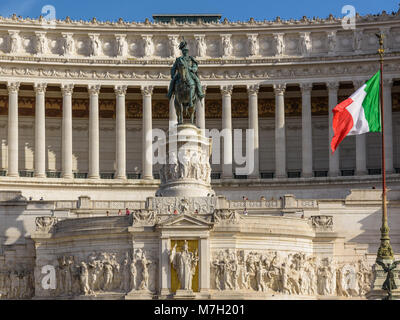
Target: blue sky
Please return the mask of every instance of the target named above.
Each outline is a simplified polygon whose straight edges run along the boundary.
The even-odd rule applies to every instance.
[[[284,19],[294,18],[299,19],[304,15],[311,18],[314,16],[327,17],[331,12],[334,16],[341,17],[345,16],[341,12],[343,5],[353,5],[361,15],[370,13],[375,14],[385,10],[389,13],[398,10],[400,0],[278,0],[187,0],[183,1],[165,0],[66,0],[0,0],[0,15],[9,16],[14,13],[21,16],[38,18],[44,5],[51,5],[55,8],[57,19],[63,19],[68,16],[75,20],[90,20],[93,16],[100,20],[116,20],[120,17],[128,21],[143,21],[146,17],[151,19],[153,14],[162,13],[218,13],[230,20],[248,20],[251,16],[257,20],[271,20],[278,16]]]

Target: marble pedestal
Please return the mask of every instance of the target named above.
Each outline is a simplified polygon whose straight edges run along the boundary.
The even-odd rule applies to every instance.
[[[160,141],[160,151],[165,154],[164,163],[160,170],[161,185],[155,196],[164,197],[175,197],[179,196],[194,197],[206,197],[215,194],[211,187],[211,167],[209,161],[211,153],[211,139],[204,137],[200,129],[193,125],[189,124],[181,124],[168,131],[168,136],[165,141]]]
[[[370,291],[366,294],[367,299],[372,300],[382,300],[386,299],[388,295],[386,291],[382,289],[383,283],[385,282],[387,275],[383,269],[381,265],[375,264],[375,278]],[[398,266],[393,270],[394,274],[395,283],[398,289],[392,290],[392,296],[393,300],[400,300],[400,281],[399,277],[400,271],[400,267]],[[394,261],[389,259],[384,259],[382,262],[386,264],[390,263],[390,264]]]

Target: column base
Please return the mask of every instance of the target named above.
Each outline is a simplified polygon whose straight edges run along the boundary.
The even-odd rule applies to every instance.
[[[313,173],[311,172],[312,173],[308,172],[305,172],[301,174],[301,177],[304,178],[312,178],[313,177]]]
[[[363,171],[356,171],[355,174],[357,176],[363,176],[368,174],[369,173],[365,170],[361,170]]]
[[[126,180],[127,178],[125,175],[123,176],[116,176],[115,179]]]
[[[155,178],[152,176],[143,176],[142,179],[145,180],[152,180]]]
[[[276,174],[275,179],[283,179],[287,178],[287,174]]]
[[[63,174],[62,177],[64,179],[72,179],[75,177],[71,174]]]
[[[46,175],[42,173],[35,173],[34,176],[36,178],[46,178]]]
[[[11,177],[16,178],[14,177],[19,177],[19,174],[12,173],[8,173],[7,176],[7,177]]]
[[[260,179],[260,175],[258,174],[253,174],[251,175],[250,175],[246,178],[249,179]]]
[[[336,177],[340,176],[339,173],[340,172],[328,172],[328,177]]]

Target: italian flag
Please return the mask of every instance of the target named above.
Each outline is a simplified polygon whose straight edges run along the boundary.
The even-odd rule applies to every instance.
[[[347,136],[352,135],[357,135],[369,132],[381,132],[380,101],[379,102],[380,81],[380,71],[379,71],[360,88],[347,99],[336,106],[333,110],[333,129],[334,135],[331,142],[331,146],[332,154],[336,150],[341,141]]]

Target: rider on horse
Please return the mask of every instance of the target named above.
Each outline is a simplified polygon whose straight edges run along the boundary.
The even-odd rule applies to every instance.
[[[179,48],[182,52],[182,56],[177,58],[171,70],[171,80],[169,90],[167,95],[170,100],[175,91],[175,84],[179,77],[179,73],[177,71],[178,63],[181,63],[186,66],[189,71],[189,74],[194,83],[195,83],[196,93],[200,100],[204,97],[200,81],[197,73],[198,67],[198,62],[192,57],[188,55],[187,42],[184,40],[180,43]]]

